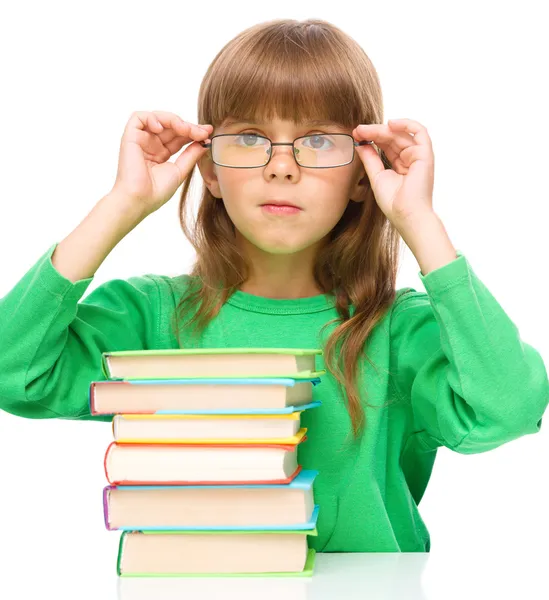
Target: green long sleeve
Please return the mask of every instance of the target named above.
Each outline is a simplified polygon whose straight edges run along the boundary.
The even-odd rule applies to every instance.
[[[393,312],[391,331],[391,342],[395,357],[393,367],[401,393],[411,401],[417,439],[426,449],[443,445],[463,454],[484,452],[523,435],[538,432],[541,426],[542,416],[549,402],[549,385],[546,368],[541,356],[533,347],[521,340],[518,329],[486,287],[475,274],[465,257],[458,251],[458,258],[449,264],[426,275],[419,273],[428,295],[414,291],[403,296]]]
[[[101,355],[103,351],[124,350],[137,350],[151,347],[156,324],[158,293],[155,281],[147,276],[131,277],[127,280],[113,279],[97,287],[82,301],[78,303],[94,277],[73,282],[61,275],[52,264],[51,257],[55,248],[55,243],[0,301],[0,407],[13,414],[30,418],[84,418],[110,422],[112,416],[89,416],[88,397],[90,381],[104,379],[101,369]]]

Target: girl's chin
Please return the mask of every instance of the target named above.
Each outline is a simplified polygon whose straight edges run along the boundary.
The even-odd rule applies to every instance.
[[[302,251],[307,248],[310,244],[305,245],[296,243],[294,244],[289,243],[288,240],[282,241],[274,241],[256,240],[258,241],[252,242],[258,249],[266,253],[274,255],[290,255]]]
[[[269,254],[278,255],[291,255],[302,251],[318,243],[317,239],[304,239],[303,234],[303,230],[297,231],[292,228],[282,228],[276,230],[253,225],[246,234],[238,233],[238,237],[244,238],[241,242],[245,246],[249,244],[261,251]]]

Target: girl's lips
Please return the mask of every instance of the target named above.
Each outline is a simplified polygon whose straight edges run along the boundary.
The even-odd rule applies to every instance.
[[[271,214],[280,215],[290,215],[299,213],[302,210],[299,208],[294,206],[284,205],[265,204],[260,206],[262,209]]]

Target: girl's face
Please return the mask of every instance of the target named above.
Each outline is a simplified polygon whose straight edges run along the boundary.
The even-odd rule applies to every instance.
[[[363,165],[356,151],[352,163],[334,168],[308,168],[299,166],[295,160],[291,146],[272,146],[272,158],[266,166],[254,168],[232,168],[215,165],[209,155],[205,155],[197,162],[205,183],[213,196],[223,201],[228,214],[235,226],[237,234],[258,248],[270,254],[293,254],[318,243],[327,236],[340,219],[349,201],[363,201],[366,189],[361,179],[366,176]],[[320,126],[305,124],[297,127],[290,121],[275,120],[265,124],[239,123],[224,124],[213,131],[212,136],[223,133],[256,133],[269,138],[273,142],[291,142],[299,136],[324,133],[351,133],[352,129],[344,129],[334,124]],[[301,208],[294,214],[274,214],[260,206],[271,199],[285,200]]]

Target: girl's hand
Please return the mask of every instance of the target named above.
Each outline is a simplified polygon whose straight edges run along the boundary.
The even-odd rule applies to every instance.
[[[158,111],[136,111],[131,116],[125,128],[121,141],[118,168],[116,180],[111,192],[142,204],[145,216],[155,211],[168,201],[186,178],[197,161],[208,150],[200,145],[199,141],[206,141],[213,130],[213,125],[197,125],[184,121],[174,113]],[[174,162],[168,162],[169,158],[190,142],[192,142],[179,156]]]
[[[363,163],[377,202],[383,212],[395,226],[416,217],[434,213],[432,202],[434,179],[434,158],[431,140],[425,127],[415,121],[407,119],[389,120],[387,125],[381,124],[358,125],[351,134],[357,141],[370,140],[382,150],[392,164],[393,169],[386,169],[376,150],[370,145],[357,146],[356,150]]]

